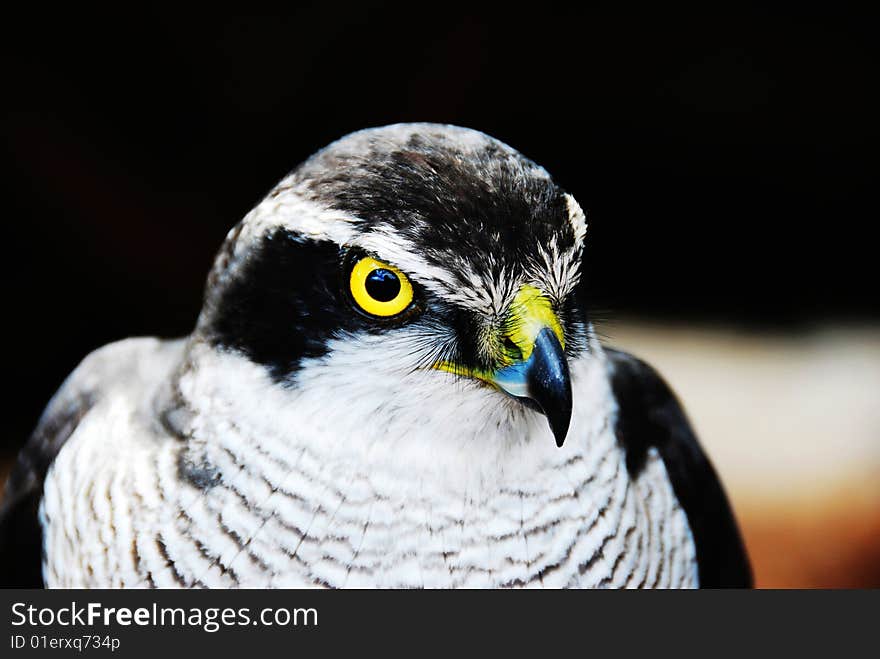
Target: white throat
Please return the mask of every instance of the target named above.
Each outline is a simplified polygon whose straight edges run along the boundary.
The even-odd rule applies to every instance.
[[[601,350],[587,353],[571,365],[575,405],[568,439],[562,448],[557,448],[545,417],[486,385],[435,370],[408,370],[395,363],[384,368],[355,363],[363,348],[351,353],[340,340],[327,357],[307,361],[289,388],[273,381],[265,368],[231,352],[217,352],[204,343],[194,343],[190,349],[191,368],[182,374],[179,383],[180,392],[193,413],[187,433],[197,448],[213,452],[202,437],[218,438],[234,429],[246,443],[287,467],[305,453],[328,469],[345,471],[351,468],[393,481],[394,490],[422,485],[426,480],[449,492],[474,491],[475,487],[489,491],[509,484],[527,488],[536,474],[579,455],[587,456],[599,449],[594,439],[607,429],[613,408]]]

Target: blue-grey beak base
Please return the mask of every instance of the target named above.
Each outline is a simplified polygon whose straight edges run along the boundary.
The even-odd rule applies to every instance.
[[[532,353],[527,361],[512,365],[498,371],[494,378],[494,383],[512,396],[527,399],[534,402],[547,418],[558,447],[563,445],[569,428],[572,411],[572,391],[569,370],[563,349],[555,333],[549,328],[545,328],[538,334]]]

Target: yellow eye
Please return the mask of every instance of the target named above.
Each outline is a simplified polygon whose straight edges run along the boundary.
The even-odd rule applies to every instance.
[[[399,269],[369,257],[364,257],[355,263],[350,276],[350,288],[354,300],[361,309],[370,315],[382,317],[395,316],[408,308],[413,299],[413,289],[406,276]]]

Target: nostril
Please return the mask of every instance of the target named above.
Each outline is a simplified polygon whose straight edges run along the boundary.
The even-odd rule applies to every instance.
[[[505,336],[503,342],[504,347],[506,351],[511,357],[518,358],[522,358],[522,351],[518,345],[508,336]]]

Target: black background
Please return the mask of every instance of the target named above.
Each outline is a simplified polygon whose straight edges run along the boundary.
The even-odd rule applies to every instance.
[[[10,450],[20,444],[60,381],[87,352],[107,342],[133,335],[187,334],[198,312],[205,273],[226,232],[279,178],[314,150],[351,130],[400,121],[448,122],[482,129],[543,164],[591,216],[586,270],[596,306],[607,313],[714,322],[791,332],[832,320],[877,319],[876,243],[869,237],[878,216],[875,167],[878,142],[877,22],[866,15],[718,9],[701,14],[621,7],[619,13],[518,11],[514,4],[478,11],[450,5],[345,7],[327,3],[284,15],[222,16],[211,10],[189,16],[168,8],[123,15],[58,14],[47,7],[35,16],[5,16],[2,29],[4,269],[5,381],[14,383],[14,409],[3,442]]]

